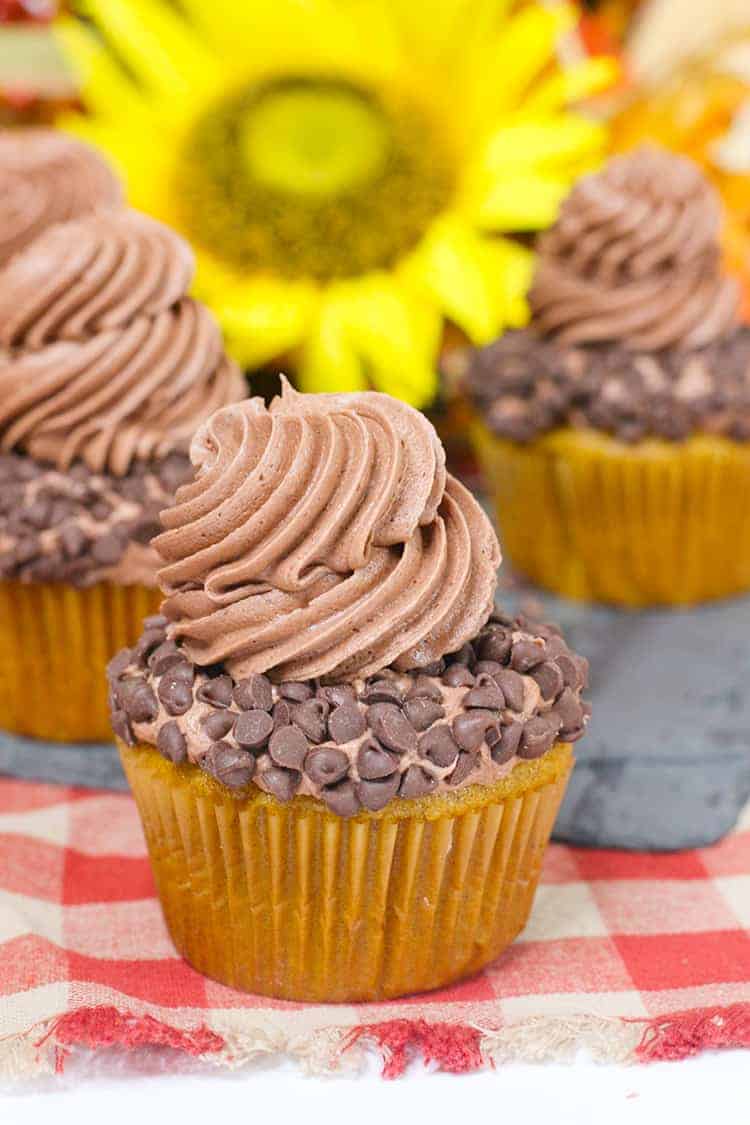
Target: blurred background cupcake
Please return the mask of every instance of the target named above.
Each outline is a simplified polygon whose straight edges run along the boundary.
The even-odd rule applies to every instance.
[[[49,226],[85,215],[95,210],[120,206],[124,200],[121,185],[102,155],[83,142],[50,128],[0,130],[0,267]]]
[[[113,726],[143,823],[162,908],[176,947],[197,969],[233,987],[280,997],[321,1001],[369,1000],[438,987],[481,968],[513,939],[528,919],[544,852],[573,761],[570,743],[583,735],[589,711],[581,699],[588,668],[554,629],[493,611],[499,551],[489,520],[469,492],[445,471],[443,451],[429,422],[409,406],[373,392],[325,396],[297,395],[288,385],[268,409],[259,398],[221,410],[198,432],[191,448],[196,480],[182,487],[155,543],[163,557],[164,617],[149,620],[137,644],[116,656],[109,668]]]
[[[224,353],[219,328],[206,308],[186,296],[194,268],[190,248],[172,231],[140,213],[123,209],[106,209],[47,229],[0,270],[0,671],[0,728],[54,740],[106,739],[108,730],[104,666],[112,653],[138,636],[142,619],[157,605],[156,555],[147,544],[158,525],[158,514],[190,472],[186,450],[194,430],[215,408],[243,397],[245,382]]]
[[[564,203],[557,223],[539,240],[539,261],[530,295],[533,316],[530,328],[509,334],[472,357],[465,382],[477,412],[474,434],[487,482],[495,499],[504,546],[516,567],[542,586],[565,595],[631,605],[689,603],[750,589],[750,329],[738,325],[739,287],[722,269],[719,239],[721,212],[718,197],[694,163],[654,147],[612,159],[602,173],[582,179]]]

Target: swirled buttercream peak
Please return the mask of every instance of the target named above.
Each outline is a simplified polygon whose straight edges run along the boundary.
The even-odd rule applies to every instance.
[[[484,512],[463,486],[446,474],[443,449],[431,424],[414,409],[381,393],[300,395],[285,383],[282,394],[267,407],[257,398],[219,411],[198,430],[191,448],[196,480],[179,491],[176,505],[163,514],[164,533],[154,542],[166,562],[161,575],[172,632],[197,664],[225,663],[236,676],[262,671],[277,679],[321,677],[356,678],[394,664],[400,668],[426,666],[475,635],[491,611],[500,556],[495,535]]]

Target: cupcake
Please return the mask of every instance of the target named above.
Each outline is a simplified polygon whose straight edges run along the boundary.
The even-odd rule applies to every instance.
[[[97,740],[111,737],[103,670],[111,655],[138,637],[143,618],[159,605],[156,576],[160,560],[148,543],[158,526],[158,512],[172,500],[177,487],[192,475],[187,451],[193,431],[217,408],[243,396],[243,379],[224,353],[218,327],[206,309],[186,296],[194,267],[190,250],[174,232],[137,212],[123,209],[99,212],[46,230],[0,272],[0,729],[53,740]]]
[[[95,210],[122,205],[122,192],[118,179],[104,160],[93,148],[65,134],[49,129],[0,130],[0,266],[29,244],[49,226],[77,218]]]
[[[443,450],[430,423],[412,408],[383,394],[298,395],[287,384],[268,408],[258,398],[220,410],[198,431],[190,450],[196,479],[180,489],[155,544],[164,559],[162,616],[151,617],[135,646],[118,654],[108,668],[112,718],[127,776],[139,809],[164,915],[176,947],[196,969],[230,986],[275,997],[315,1001],[373,1000],[438,987],[478,970],[511,942],[528,918],[543,855],[573,761],[570,743],[583,734],[589,709],[580,699],[588,668],[553,628],[496,613],[493,607],[499,551],[489,520],[468,491],[445,472]]]
[[[534,582],[562,595],[632,606],[691,603],[750,590],[750,328],[738,324],[739,288],[721,269],[719,238],[721,215],[717,196],[694,163],[654,147],[612,159],[602,172],[581,180],[563,205],[557,224],[540,239],[538,265],[529,298],[533,313],[530,328],[510,333],[470,357],[465,383],[476,413],[472,434],[496,507],[503,545],[511,562]]]

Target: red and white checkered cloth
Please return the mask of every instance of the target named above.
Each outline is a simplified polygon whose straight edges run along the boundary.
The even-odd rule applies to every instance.
[[[273,1001],[238,993],[202,977],[177,956],[162,921],[135,807],[129,796],[1,779],[0,784],[0,1073],[29,1075],[61,1067],[72,1050],[152,1045],[187,1052],[209,1062],[234,1065],[260,1053],[296,1056],[314,1070],[335,1070],[355,1061],[367,1044],[383,1053],[386,1073],[396,1075],[415,1052],[443,1069],[464,1070],[510,1058],[558,1058],[584,1044],[599,1058],[626,1059],[682,1056],[706,1046],[750,1046],[750,816],[722,843],[701,851],[654,855],[550,846],[532,917],[521,939],[483,974],[443,992],[382,1004],[317,1006]]]

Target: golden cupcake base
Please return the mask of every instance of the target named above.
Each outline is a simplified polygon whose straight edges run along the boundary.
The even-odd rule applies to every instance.
[[[488,488],[494,500],[506,558],[534,583],[569,598],[607,602],[632,607],[661,604],[682,605],[733,595],[750,589],[750,445],[712,436],[695,436],[680,444],[651,439],[630,447],[596,431],[564,429],[547,434],[526,446],[499,439],[479,420],[472,422],[472,435]]]
[[[135,642],[142,631],[143,618],[157,612],[161,599],[160,591],[144,587],[99,584],[82,590],[65,584],[26,583],[3,580],[0,584],[0,729],[51,741],[112,741],[112,734],[107,702],[106,664],[118,650]]]
[[[123,765],[139,809],[163,913],[176,948],[197,970],[233,988],[284,999],[326,1002],[372,1001],[438,988],[475,972],[498,956],[523,928],[529,915],[544,853],[573,763],[571,746],[560,743],[538,760],[519,763],[509,776],[491,786],[470,786],[451,793],[394,802],[378,813],[363,812],[349,820],[339,818],[314,798],[300,797],[285,805],[251,785],[237,795],[192,765],[174,766],[150,747],[120,748]]]

